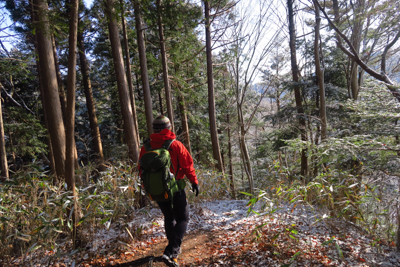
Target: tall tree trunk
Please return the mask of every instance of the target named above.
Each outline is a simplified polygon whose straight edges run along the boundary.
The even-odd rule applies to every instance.
[[[71,0],[71,5],[69,31],[68,73],[67,80],[67,103],[65,124],[66,128],[66,153],[65,176],[68,190],[72,191],[72,194],[74,202],[74,207],[70,216],[72,217],[73,227],[72,231],[73,247],[75,250],[77,242],[77,236],[76,229],[78,220],[77,203],[77,195],[75,189],[75,149],[75,96],[76,74],[76,59],[77,39],[78,17],[78,10],[79,0]]]
[[[133,88],[132,74],[130,62],[130,58],[128,40],[126,28],[126,23],[124,13],[124,7],[123,2],[124,1],[120,0],[121,8],[122,30],[123,28],[123,41],[125,52],[126,72],[129,89],[130,98],[131,102],[133,118],[134,121],[135,135],[138,144],[140,144],[140,139],[138,125],[137,116],[136,111],[135,96]]]
[[[321,21],[319,8],[318,4],[314,2],[315,13],[316,21],[315,31],[314,50],[316,70],[316,75],[318,83],[319,89],[320,106],[319,111],[320,109],[321,131],[321,141],[326,140],[327,136],[327,125],[325,96],[324,79],[324,72],[321,67],[320,58],[319,40],[320,36],[320,21]]]
[[[65,120],[66,112],[66,108],[67,104],[66,101],[66,96],[63,81],[62,83],[62,78],[59,65],[59,61],[57,52],[57,48],[55,40],[53,33],[51,36],[52,38],[53,52],[55,63],[57,79],[58,87],[60,98],[61,107],[62,111],[63,117]]]
[[[359,0],[361,1],[356,1],[355,5],[354,16],[354,23],[352,29],[352,34],[350,39],[352,44],[355,49],[357,54],[359,53],[361,42],[363,23],[363,18],[362,20],[364,5],[364,0]],[[357,100],[359,91],[359,77],[358,64],[350,58],[351,62],[350,78],[350,83],[352,95],[353,100]]]
[[[295,48],[296,40],[295,25],[294,21],[293,2],[295,0],[288,0],[287,5],[288,3],[289,35],[290,39],[289,44],[291,56],[291,62],[292,74],[294,85],[295,99],[297,111],[299,115],[299,124],[301,135],[301,141],[307,141],[306,128],[306,123],[304,115],[303,117],[304,111],[302,104],[302,99],[299,84],[298,86],[299,78],[299,72],[297,64],[296,51],[296,46]],[[302,148],[301,155],[301,175],[305,177],[307,175],[308,169],[307,150]]]
[[[48,145],[49,153],[48,158],[49,156],[49,162],[51,173],[52,174],[57,174],[56,169],[54,156],[53,149],[49,132],[49,127],[46,104],[45,103],[44,93],[43,84],[43,80],[42,75],[40,69],[40,65],[38,59],[36,59],[37,70],[38,72],[39,86],[39,90],[41,97],[41,101],[43,109],[45,125],[47,130]],[[53,184],[55,185],[58,183],[58,179],[56,175],[53,180]],[[35,46],[37,46],[36,43]]]
[[[2,105],[1,103],[2,99],[0,97],[0,160],[1,174],[0,181],[3,180],[9,179],[8,163],[7,158],[6,150],[5,145],[5,137],[3,123],[2,109]],[[0,82],[0,87],[3,87],[1,83]]]
[[[235,189],[233,173],[232,156],[232,148],[231,135],[230,120],[230,116],[228,112],[227,117],[228,130],[227,128],[228,134],[228,148],[229,166],[229,172],[230,182],[231,180],[230,187],[233,200],[234,199],[236,199]]]
[[[143,100],[142,99],[140,88],[139,78],[137,73],[136,70],[134,74],[135,74],[136,87],[138,96],[138,100],[139,102]]]
[[[213,68],[212,63],[211,33],[210,28],[210,9],[208,0],[204,0],[205,12],[205,21],[206,43],[207,65],[208,96],[209,112],[209,116],[210,130],[213,152],[213,156],[217,163],[217,167],[220,172],[224,173],[223,165],[220,150],[217,130],[216,119],[214,92]]]
[[[181,118],[182,125],[182,129],[184,137],[183,143],[188,150],[191,155],[192,153],[190,141],[189,130],[187,117],[186,106],[184,98],[182,94],[180,92],[179,94],[178,100],[179,102],[179,106]]]
[[[164,115],[163,108],[162,99],[161,92],[158,92],[159,101],[159,105],[160,111],[159,111],[161,115]]]
[[[172,102],[171,90],[168,75],[168,69],[167,58],[165,48],[165,44],[163,28],[162,21],[161,10],[162,12],[161,4],[161,0],[157,0],[158,20],[159,35],[161,54],[162,63],[163,71],[163,75],[165,91],[167,109],[168,117],[171,121],[172,131],[175,132],[174,123],[174,118]]]
[[[64,88],[64,85],[62,81],[62,78],[60,70],[56,44],[55,39],[53,34],[52,36],[53,52],[55,63],[57,79],[58,87],[60,98],[61,107],[64,123],[66,123],[66,105],[67,105],[66,101],[66,96]],[[76,145],[75,146],[74,151],[75,169],[79,168],[78,167],[78,155]]]
[[[96,164],[99,171],[105,171],[104,158],[101,138],[97,118],[95,104],[92,91],[91,83],[89,75],[89,68],[86,57],[84,44],[83,29],[78,32],[78,37],[79,55],[83,84],[86,99],[86,103],[91,131],[92,140],[96,157]]]
[[[39,85],[39,92],[41,97],[41,101],[43,109],[44,116],[45,126],[49,133],[49,128],[48,124],[47,113],[44,96],[43,83],[42,73],[40,67],[38,53],[38,48],[37,35],[35,32],[34,37],[34,44],[36,53],[35,60],[37,69]],[[48,137],[49,159],[49,163],[51,171],[51,174],[56,174],[55,161],[54,162],[53,150],[50,135],[48,134],[47,139]],[[32,1],[29,1],[30,7],[30,9],[31,21],[34,26],[36,21],[35,17],[34,6]],[[53,178],[53,184],[57,184],[58,180],[56,175],[54,180]]]
[[[64,123],[65,124],[66,117],[67,111],[67,98],[65,94],[64,86],[61,75],[60,66],[58,58],[56,42],[53,34],[52,33],[51,37],[53,44],[54,65],[56,66],[56,70],[58,87],[58,91],[60,95],[61,110],[62,112]],[[78,164],[78,151],[76,148],[76,144],[74,149],[75,165],[75,169],[77,169],[79,165]]]
[[[139,0],[134,0],[134,11],[136,24],[137,38],[138,47],[141,70],[141,74],[143,90],[144,97],[145,111],[146,118],[147,130],[149,137],[153,133],[152,122],[153,122],[152,103],[151,95],[148,77],[147,64],[147,59],[146,55],[144,39],[142,25],[140,5]]]
[[[139,145],[135,136],[134,124],[132,112],[132,108],[129,95],[123,60],[121,46],[119,36],[118,24],[116,20],[116,16],[114,6],[114,0],[106,0],[106,12],[108,19],[109,32],[113,58],[118,90],[122,116],[124,124],[124,133],[125,141],[128,145],[128,149],[129,157],[132,162],[130,163],[138,163]]]
[[[249,184],[250,194],[254,194],[254,182],[252,168],[245,138],[246,131],[245,129],[245,125],[243,115],[242,106],[238,104],[237,106],[239,127],[239,145],[242,157],[243,166],[247,176]]]
[[[43,0],[33,0],[33,5],[35,8],[35,23],[37,36],[39,57],[40,68],[43,81],[43,87],[46,109],[48,120],[49,132],[53,149],[57,177],[61,178],[65,178],[65,156],[66,158],[65,129],[62,114],[58,88],[51,36],[48,15],[48,10],[47,1]]]
[[[227,122],[228,142],[228,153],[229,167],[229,171],[230,185],[231,195],[233,199],[236,199],[235,187],[234,182],[233,172],[232,157],[232,150],[231,135],[230,116],[229,111],[229,107],[228,105],[227,118]],[[227,71],[224,71],[223,76],[223,88],[225,92],[226,90],[226,77]],[[225,97],[225,103],[228,104],[228,100],[226,94]]]

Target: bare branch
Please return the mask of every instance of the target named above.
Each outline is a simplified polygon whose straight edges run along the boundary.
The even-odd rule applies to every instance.
[[[22,105],[15,100],[6,90],[2,84],[0,82],[0,86],[1,88],[9,99],[16,105],[19,107],[23,107],[24,108],[33,115],[35,115],[33,111],[29,109],[23,101],[22,100],[23,104],[24,105]],[[16,95],[21,99],[18,94]]]
[[[268,86],[261,95],[259,101],[254,108],[252,113],[246,124],[245,131],[247,132],[249,129],[250,128],[253,117],[254,117],[257,110],[268,91],[271,85],[268,85]]]
[[[387,53],[392,46],[399,40],[400,36],[400,28],[399,30],[394,38],[385,48],[382,54],[381,65],[381,73],[386,73],[386,57]]]
[[[0,44],[3,49],[6,53],[8,57],[9,59],[10,57],[10,55],[8,51],[1,40],[0,38]]]
[[[361,60],[358,54],[348,38],[338,29],[326,13],[325,9],[321,7],[320,3],[316,0],[316,2],[319,6],[325,17],[329,23],[338,35],[337,37],[338,41],[338,45],[340,49],[369,74],[373,77],[385,83],[387,87],[400,102],[400,88],[394,84],[388,76],[384,73],[379,73],[370,68],[365,62]],[[341,44],[340,37],[344,40],[350,48],[351,52]]]

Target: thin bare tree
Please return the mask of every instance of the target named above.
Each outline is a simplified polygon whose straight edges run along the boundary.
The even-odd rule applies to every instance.
[[[261,103],[268,91],[268,86],[264,87],[262,93],[257,96],[258,102],[249,109],[248,104],[245,109],[245,106],[251,87],[256,77],[260,74],[262,69],[267,61],[268,56],[276,44],[278,43],[276,39],[279,38],[279,30],[274,33],[270,38],[264,38],[267,34],[269,20],[273,13],[271,12],[272,2],[260,2],[258,11],[254,12],[251,4],[247,8],[243,7],[235,13],[236,17],[232,27],[227,32],[227,40],[234,40],[233,44],[227,44],[227,48],[231,50],[232,56],[232,60],[227,64],[230,70],[233,89],[236,99],[235,99],[237,111],[239,132],[238,137],[243,169],[248,179],[250,193],[254,193],[254,181],[252,166],[246,136],[250,129],[252,122]]]
[[[289,45],[291,57],[291,61],[292,77],[294,85],[295,99],[298,115],[300,132],[302,141],[307,141],[306,124],[306,120],[304,114],[304,109],[302,103],[302,98],[300,90],[299,81],[299,70],[297,62],[296,45],[296,34],[294,18],[293,4],[294,0],[288,0],[287,3],[288,10],[289,30]],[[308,168],[307,149],[303,148],[301,152],[301,176],[307,176]]]
[[[210,4],[208,0],[204,0],[205,23],[206,43],[207,67],[208,94],[208,101],[209,109],[208,107],[211,139],[212,142],[213,156],[217,163],[217,168],[220,172],[224,173],[223,163],[222,160],[219,143],[218,136],[216,121],[215,102],[214,97],[214,87],[213,68],[212,57],[211,36]]]
[[[2,103],[1,105],[2,99],[0,96],[0,162],[1,172],[0,181],[2,180],[9,179],[8,163],[7,158],[6,150],[5,145],[5,137],[3,124],[2,107]],[[3,88],[3,86],[0,82],[0,87]]]
[[[326,108],[325,93],[324,76],[324,72],[321,66],[321,61],[320,52],[321,52],[319,40],[320,40],[320,25],[321,19],[318,4],[314,1],[315,16],[316,22],[315,28],[314,49],[315,60],[316,72],[316,76],[319,88],[319,108],[321,124],[321,141],[325,140],[327,137],[327,127]]]

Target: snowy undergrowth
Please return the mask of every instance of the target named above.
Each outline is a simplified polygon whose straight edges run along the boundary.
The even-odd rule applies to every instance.
[[[188,234],[198,231],[212,232],[217,237],[215,243],[210,246],[210,253],[218,260],[212,264],[208,263],[202,266],[286,266],[350,266],[400,266],[400,254],[396,252],[394,247],[383,242],[379,244],[355,225],[341,220],[326,218],[320,221],[316,218],[323,218],[324,214],[309,207],[297,207],[296,209],[283,205],[270,214],[258,215],[252,212],[248,213],[247,200],[221,200],[217,201],[203,202],[190,205],[190,220],[188,230]],[[55,260],[55,253],[47,251],[38,251],[25,257],[24,262],[30,262],[32,266],[46,266],[50,261],[57,262],[63,266],[70,266],[74,261],[77,265],[86,266],[86,261],[94,255],[105,255],[112,262],[117,246],[122,251],[133,254],[139,250],[149,250],[156,241],[165,237],[163,228],[164,224],[161,212],[157,207],[138,210],[134,213],[133,220],[125,225],[113,224],[108,228],[97,229],[92,237],[93,241],[86,246],[86,250],[80,251],[71,256],[66,255]],[[13,262],[22,265],[22,257]],[[241,263],[240,255],[246,255]],[[70,246],[67,241],[66,247]],[[255,210],[260,207],[256,205]],[[236,255],[233,260],[232,255]]]

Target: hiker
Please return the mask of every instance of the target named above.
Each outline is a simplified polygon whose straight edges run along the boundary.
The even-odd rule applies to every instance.
[[[153,122],[153,129],[154,133],[150,136],[150,143],[151,149],[158,149],[163,147],[166,142],[170,148],[167,147],[171,160],[171,167],[169,171],[174,175],[178,185],[183,183],[183,188],[179,188],[173,195],[173,201],[156,201],[164,216],[165,228],[166,235],[168,240],[168,244],[164,251],[163,258],[176,264],[182,241],[186,231],[189,219],[189,209],[184,188],[184,177],[186,175],[192,186],[192,190],[197,197],[199,192],[197,176],[196,176],[192,158],[185,146],[181,142],[174,140],[176,136],[171,130],[171,124],[167,116],[159,115]],[[143,156],[147,152],[146,148],[146,140],[144,145],[141,149],[139,159],[139,164]],[[147,148],[149,148],[148,143]]]

